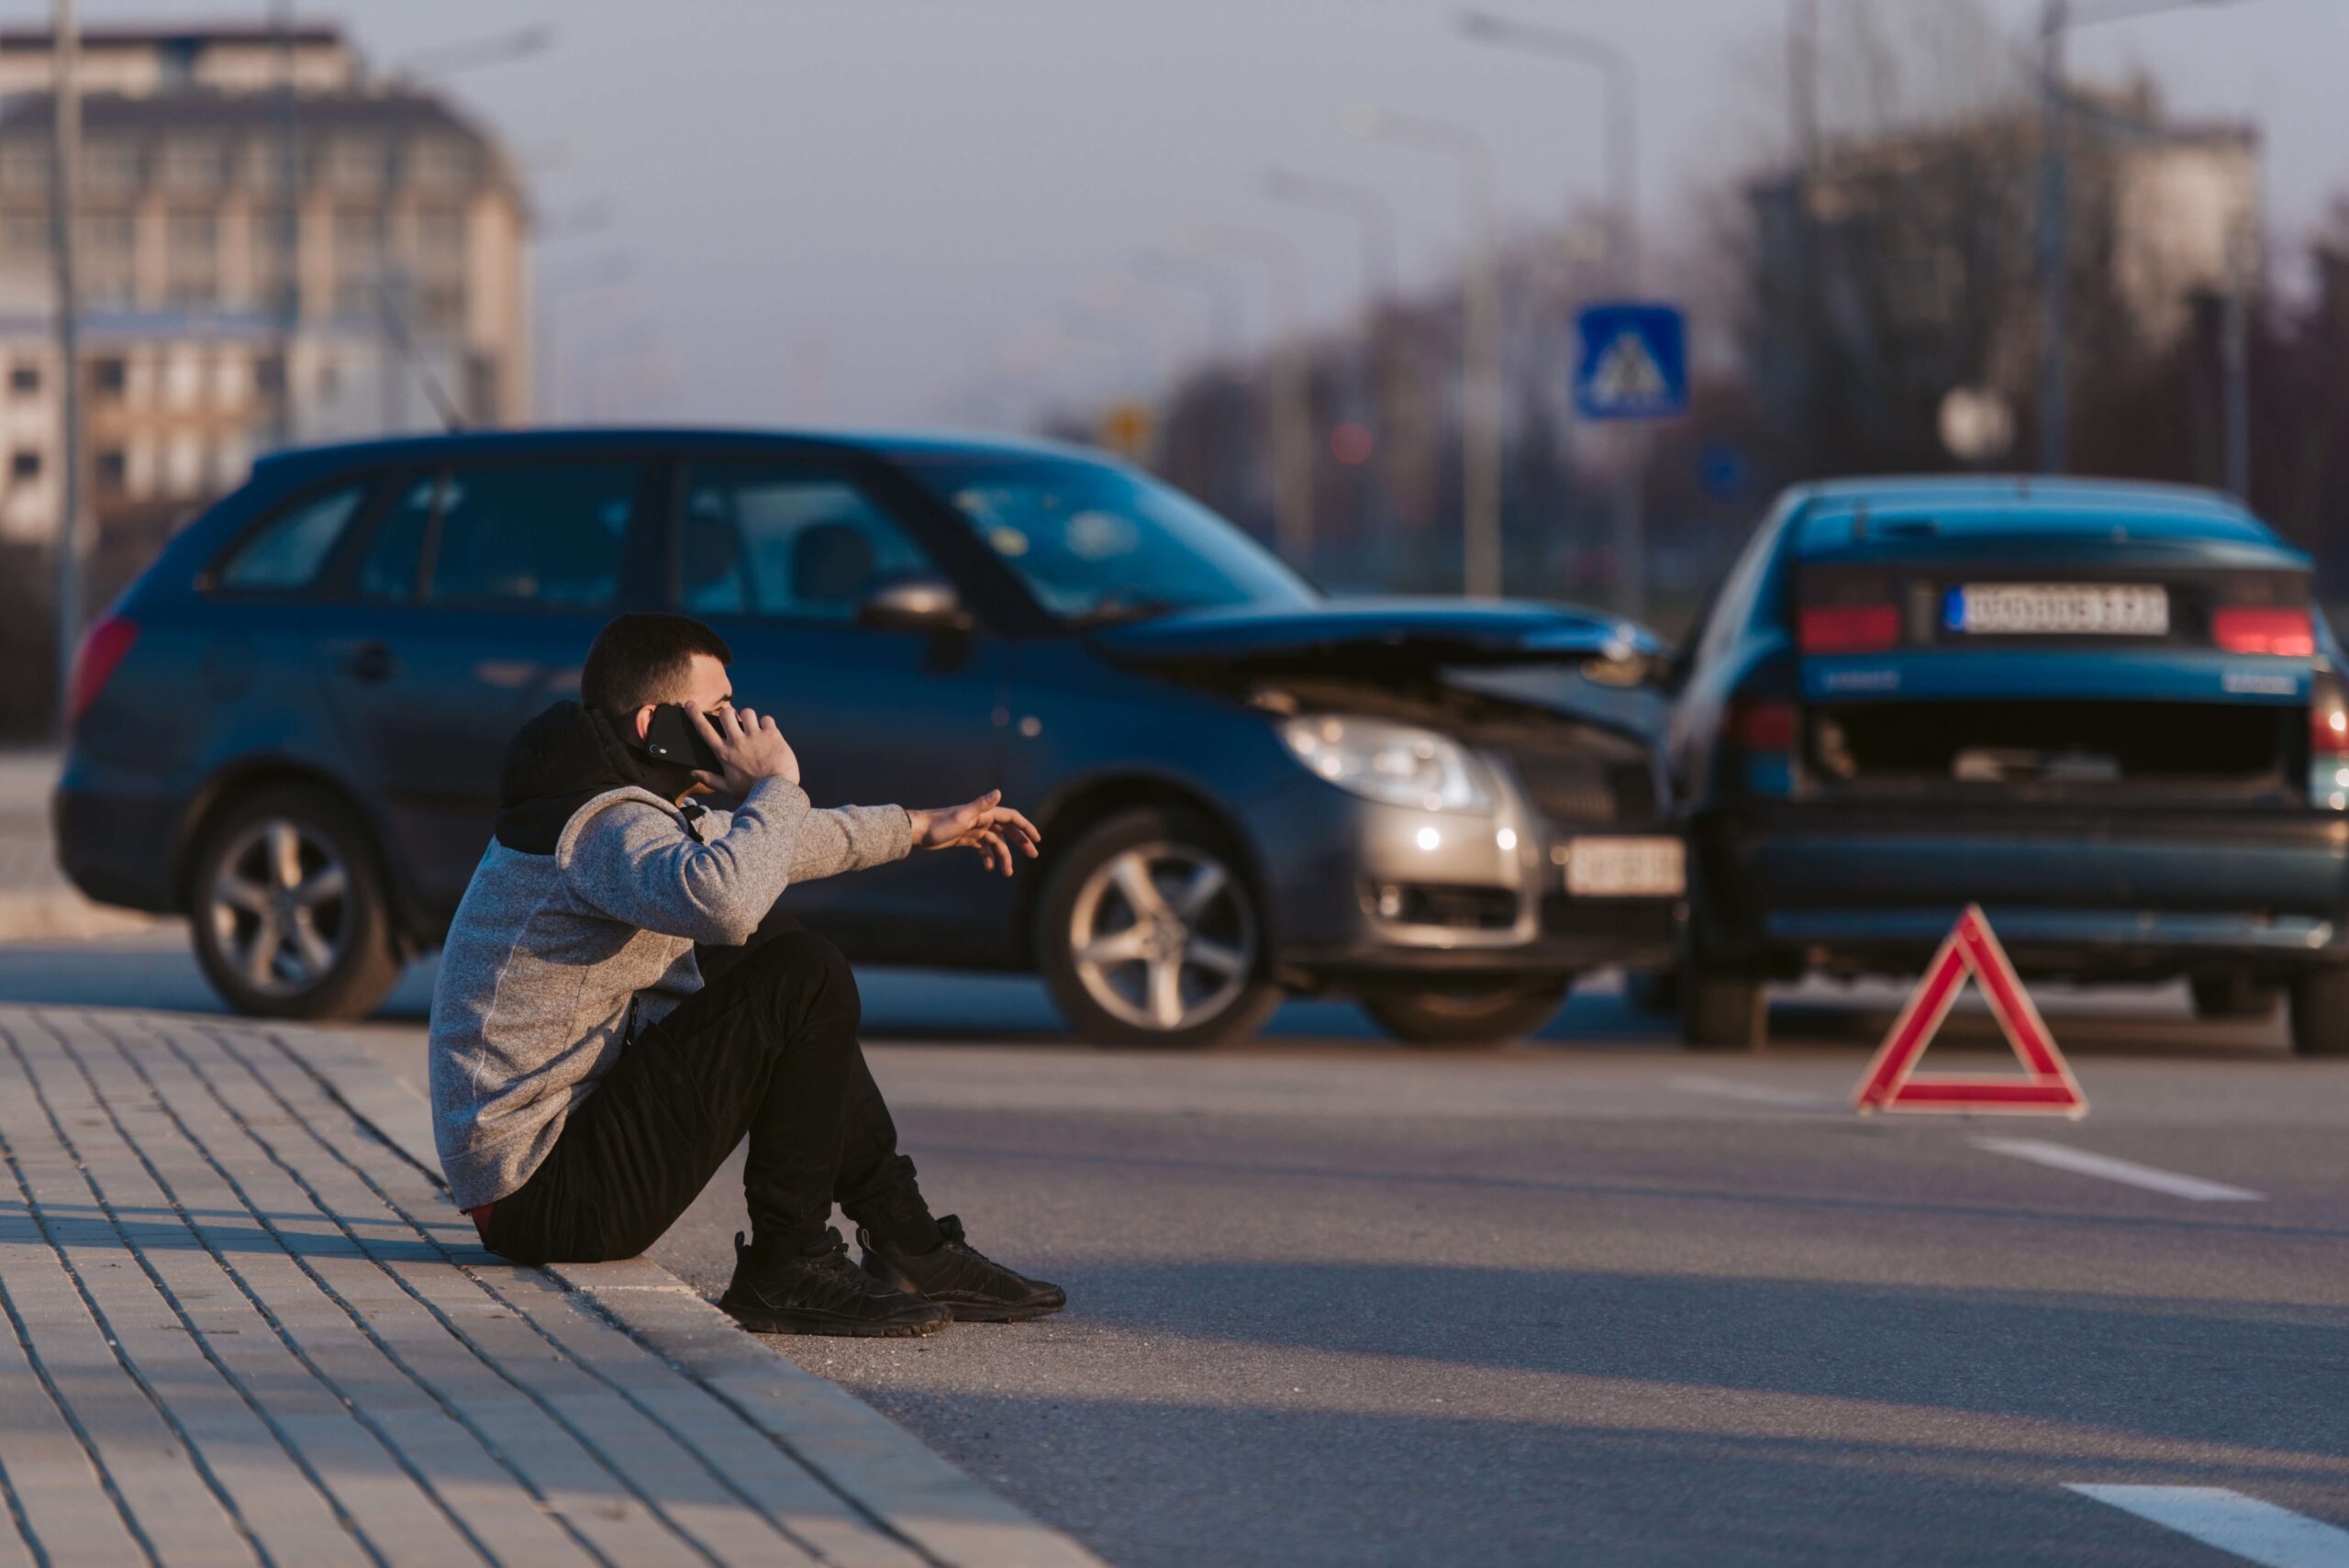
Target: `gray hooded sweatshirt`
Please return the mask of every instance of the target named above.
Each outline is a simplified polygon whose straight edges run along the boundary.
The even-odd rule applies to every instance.
[[[456,1206],[469,1209],[501,1200],[524,1185],[554,1144],[572,1108],[591,1093],[632,1036],[701,988],[693,946],[740,944],[751,935],[786,885],[901,859],[911,847],[908,815],[898,806],[814,810],[801,788],[774,777],[758,782],[732,813],[681,806],[629,778],[645,776],[607,723],[564,703],[527,726],[508,763],[498,834],[476,868],[447,937],[429,1020],[429,1083],[438,1151]]]

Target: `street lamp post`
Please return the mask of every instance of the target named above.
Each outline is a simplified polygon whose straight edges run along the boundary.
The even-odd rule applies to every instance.
[[[81,571],[83,437],[82,423],[79,350],[79,308],[74,254],[81,131],[78,67],[79,32],[73,0],[56,0],[51,44],[54,82],[50,218],[56,289],[55,325],[60,368],[60,497],[55,550],[56,719],[61,734],[67,725],[72,661],[79,637],[83,593]]]
[[[1163,290],[1152,287],[1132,277],[1120,276],[1102,279],[1088,294],[1087,302],[1096,314],[1122,321],[1136,317],[1147,317],[1160,336],[1160,345],[1156,359],[1170,384],[1179,373],[1197,338],[1180,306]]]
[[[1351,415],[1374,433],[1372,451],[1382,450],[1390,433],[1382,417],[1381,386],[1386,378],[1381,328],[1385,308],[1396,294],[1397,275],[1397,227],[1393,204],[1381,193],[1367,186],[1319,175],[1277,169],[1265,174],[1262,189],[1268,197],[1289,206],[1347,217],[1357,226],[1362,244],[1362,281],[1364,293]],[[1382,571],[1391,567],[1392,529],[1387,527],[1378,485],[1355,485],[1357,539],[1373,541]]]
[[[1219,228],[1209,241],[1216,251],[1256,263],[1266,274],[1272,308],[1274,377],[1271,396],[1275,475],[1275,539],[1281,555],[1303,572],[1312,572],[1315,530],[1314,498],[1315,440],[1311,397],[1311,341],[1305,319],[1302,267],[1294,243],[1279,234],[1251,228]]]
[[[1545,23],[1529,22],[1471,10],[1459,17],[1461,31],[1478,41],[1564,61],[1598,72],[1604,98],[1602,136],[1609,186],[1615,267],[1622,288],[1635,295],[1640,286],[1640,204],[1637,78],[1631,58],[1620,47],[1599,36]]]
[[[1090,308],[1075,307],[1063,312],[1057,323],[1058,331],[1073,341],[1098,346],[1115,354],[1120,368],[1120,397],[1136,398],[1141,396],[1152,380],[1155,354],[1148,339],[1115,317]]]
[[[1464,591],[1467,597],[1497,598],[1503,586],[1500,497],[1504,397],[1495,228],[1496,172],[1491,150],[1482,138],[1458,124],[1364,106],[1348,113],[1345,128],[1356,136],[1435,153],[1453,160],[1460,177],[1464,239],[1468,250],[1463,267],[1463,496]]]
[[[1267,196],[1285,205],[1347,217],[1357,224],[1362,242],[1362,274],[1365,298],[1374,308],[1394,295],[1397,271],[1397,226],[1393,205],[1382,193],[1354,183],[1277,168],[1265,173],[1262,188]]]
[[[2041,174],[2038,255],[2043,325],[2043,376],[2040,412],[2040,466],[2043,473],[2060,475],[2069,468],[2070,421],[2067,348],[2068,177],[2066,138],[2069,112],[2064,50],[2070,33],[2080,28],[2167,12],[2232,5],[2239,0],[2107,0],[2102,4],[2081,5],[2076,0],[2043,0],[2040,24]],[[2243,465],[2231,453],[2230,471]]]
[[[1598,72],[1604,98],[1602,134],[1609,184],[1614,271],[1618,288],[1636,299],[1641,290],[1641,244],[1637,77],[1630,55],[1603,37],[1550,24],[1528,22],[1471,10],[1459,17],[1463,32],[1478,41],[1558,60]],[[1626,424],[1619,434],[1610,530],[1615,558],[1614,606],[1622,615],[1638,618],[1644,611],[1644,482],[1647,455],[1646,433],[1636,424]]]
[[[1202,259],[1178,251],[1152,249],[1138,253],[1129,264],[1133,276],[1162,288],[1188,293],[1203,299],[1208,306],[1210,344],[1216,358],[1226,359],[1237,352],[1244,302],[1240,286],[1225,269]]]

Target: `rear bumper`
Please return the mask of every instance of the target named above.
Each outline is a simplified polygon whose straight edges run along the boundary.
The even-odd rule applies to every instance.
[[[1703,893],[1700,933],[1708,960],[1782,975],[1808,969],[1910,968],[1937,944],[1965,904],[1980,904],[2018,963],[2037,973],[2085,975],[2173,973],[2202,962],[2277,970],[2349,959],[2349,818],[2313,811],[2118,811],[2032,816],[1795,803],[1700,820],[1693,839]]]
[[[159,790],[150,792],[119,784],[99,788],[77,780],[70,770],[51,801],[52,826],[59,864],[68,880],[95,902],[156,913],[177,913],[175,876],[179,830],[188,803],[177,794]]]

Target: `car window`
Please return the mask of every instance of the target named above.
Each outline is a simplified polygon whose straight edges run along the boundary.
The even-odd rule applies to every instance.
[[[360,567],[356,587],[359,597],[374,602],[406,603],[414,597],[439,486],[438,475],[417,478],[405,485],[376,527]]]
[[[1222,518],[1169,487],[1108,464],[1065,460],[985,461],[909,463],[918,480],[957,510],[1049,612],[1075,623],[1141,617],[1174,609],[1311,602],[1315,592],[1272,554]]]
[[[365,484],[354,484],[326,492],[293,505],[245,539],[219,569],[216,580],[222,588],[245,592],[285,592],[306,588],[315,582],[352,520],[367,493]]]
[[[623,543],[641,474],[636,464],[540,464],[455,468],[443,477],[429,556],[427,601],[435,605],[601,609],[617,603]]]
[[[929,552],[855,484],[835,475],[745,466],[696,465],[686,473],[685,505],[676,550],[680,608],[696,615],[745,615],[847,623],[874,592],[892,584],[942,576]]]

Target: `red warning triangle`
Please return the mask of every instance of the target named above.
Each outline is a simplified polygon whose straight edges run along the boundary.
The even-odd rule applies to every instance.
[[[1854,1094],[1854,1105],[1862,1111],[2041,1113],[2079,1118],[2087,1112],[2087,1099],[1978,906],[1968,906],[1905,1006]],[[1916,1074],[1913,1070],[1962,991],[1969,973],[1980,987],[2027,1074]]]

